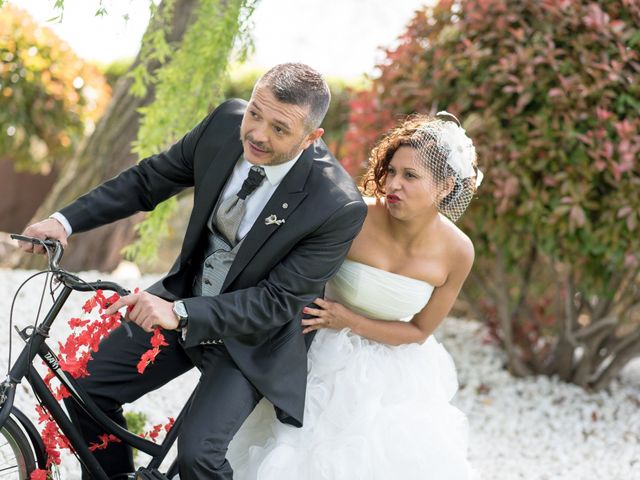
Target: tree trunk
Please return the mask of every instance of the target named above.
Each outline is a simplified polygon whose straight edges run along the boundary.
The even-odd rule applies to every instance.
[[[20,233],[26,226],[39,206],[51,190],[58,176],[55,170],[46,175],[37,173],[15,171],[15,164],[11,159],[0,159],[0,192],[2,192],[2,201],[0,205],[0,232]]]
[[[532,371],[522,360],[516,351],[516,347],[513,336],[513,320],[510,305],[506,272],[501,251],[496,251],[495,273],[497,280],[497,294],[496,303],[498,310],[498,316],[501,326],[504,344],[508,358],[508,366],[511,373],[515,376],[522,377],[530,375]]]
[[[133,80],[125,76],[118,81],[111,103],[92,134],[80,148],[72,160],[63,167],[58,180],[53,189],[37,211],[33,221],[38,221],[48,216],[99,184],[111,178],[137,162],[137,156],[131,152],[132,142],[136,139],[140,121],[138,109],[148,104],[154,99],[155,89],[150,85],[144,98],[132,96],[129,92]],[[64,267],[72,271],[95,269],[102,271],[111,271],[118,265],[122,258],[120,253],[123,247],[132,242],[135,236],[134,227],[142,218],[142,213],[132,217],[83,233],[71,237],[68,250],[63,261]],[[175,0],[174,13],[167,40],[171,43],[180,41],[192,19],[192,12],[198,0]],[[43,264],[43,260],[34,256],[22,256],[17,266],[24,268],[40,268]],[[150,73],[157,69],[160,65],[156,63],[150,66]],[[139,54],[131,68],[139,64],[140,60]],[[159,28],[152,22],[147,29]]]

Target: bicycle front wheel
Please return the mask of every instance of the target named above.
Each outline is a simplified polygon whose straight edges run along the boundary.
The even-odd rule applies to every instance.
[[[0,431],[0,479],[5,480],[28,480],[30,475],[36,468],[36,464],[33,451],[30,443],[23,431],[19,426],[12,418],[8,418],[6,422]]]

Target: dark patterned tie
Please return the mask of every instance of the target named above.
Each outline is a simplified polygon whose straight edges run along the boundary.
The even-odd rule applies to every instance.
[[[246,198],[254,192],[261,184],[265,177],[265,172],[263,168],[258,166],[252,166],[247,177],[236,195],[233,195],[220,204],[215,217],[217,229],[230,243],[235,247],[237,234],[241,221],[245,213],[246,207]]]

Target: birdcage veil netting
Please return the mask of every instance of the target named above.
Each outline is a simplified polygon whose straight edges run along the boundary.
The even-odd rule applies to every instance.
[[[439,211],[455,222],[465,211],[482,179],[482,174],[476,167],[476,153],[473,143],[454,115],[447,112],[439,112],[436,117],[420,126],[411,137],[410,144],[416,151],[415,157],[418,169],[424,171],[427,181],[426,187]]]

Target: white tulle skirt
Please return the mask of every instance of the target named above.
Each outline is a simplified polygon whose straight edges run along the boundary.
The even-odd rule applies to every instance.
[[[316,336],[309,353],[309,368],[304,427],[297,428],[277,422],[271,403],[263,399],[235,437],[229,448],[228,458],[234,468],[236,480],[453,480],[469,479],[474,477],[467,459],[467,421],[463,413],[449,403],[457,389],[456,371],[451,357],[432,335],[422,346],[416,344],[393,347],[366,340],[347,331],[321,330]]]

